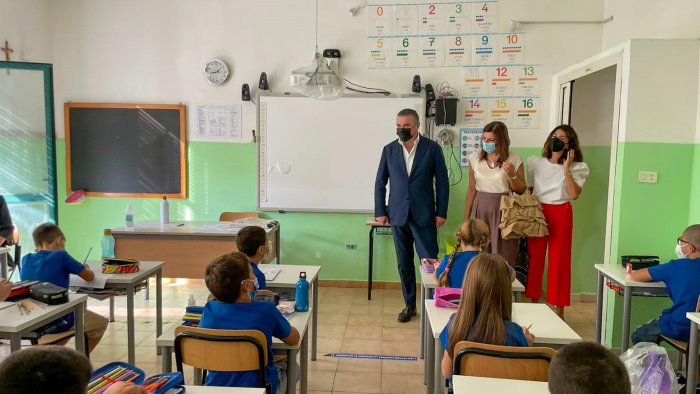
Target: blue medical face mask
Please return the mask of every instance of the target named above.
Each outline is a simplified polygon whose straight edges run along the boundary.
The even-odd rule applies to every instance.
[[[496,143],[494,142],[482,142],[482,149],[487,153],[492,153],[496,151]]]
[[[257,278],[253,279],[255,280],[250,280],[253,282],[254,286],[254,290],[248,291],[247,294],[248,295],[251,302],[254,302],[255,298],[257,294],[257,290],[259,287]]]

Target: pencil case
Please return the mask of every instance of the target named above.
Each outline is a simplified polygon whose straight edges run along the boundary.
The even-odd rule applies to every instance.
[[[40,282],[30,287],[30,297],[48,305],[56,305],[68,302],[68,291],[67,289],[53,284],[49,282]]]
[[[440,262],[438,259],[428,258],[423,258],[420,260],[422,269],[427,273],[434,273],[437,267],[439,266]]]
[[[145,374],[142,370],[130,364],[123,362],[111,362],[97,369],[92,373],[88,387],[87,394],[98,394],[104,392],[111,383],[118,381],[129,381],[139,385],[144,382]]]
[[[181,386],[184,384],[184,378],[181,372],[175,372],[171,373],[165,373],[151,376],[141,384],[149,393],[156,394],[164,394],[168,392],[173,392],[180,393],[185,392],[185,388]],[[180,390],[178,391],[169,391],[173,389]]]
[[[134,273],[139,272],[140,268],[139,261],[130,259],[103,258],[102,273],[109,274],[119,274]]]
[[[626,267],[628,263],[632,263],[632,269],[637,270],[654,266],[659,265],[659,256],[634,255],[622,255],[621,258],[621,263],[623,267]]]
[[[6,299],[11,301],[26,298],[30,296],[30,290],[31,286],[39,283],[39,281],[31,280],[26,280],[13,284],[10,292]]]

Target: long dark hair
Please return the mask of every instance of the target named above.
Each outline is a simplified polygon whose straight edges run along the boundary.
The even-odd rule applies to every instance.
[[[552,137],[557,130],[562,130],[566,134],[568,141],[568,150],[574,152],[574,162],[583,162],[583,155],[580,149],[577,135],[573,127],[565,124],[561,124],[553,129],[549,134],[544,144],[542,152],[542,157],[549,159],[552,157],[551,142]],[[562,164],[567,156],[561,155],[558,161],[558,164]]]

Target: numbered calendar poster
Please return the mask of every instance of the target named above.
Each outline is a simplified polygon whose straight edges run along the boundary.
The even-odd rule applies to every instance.
[[[489,96],[496,97],[507,97],[513,95],[514,87],[512,76],[512,71],[506,66],[488,67],[488,76]]]
[[[539,87],[539,67],[533,66],[525,65],[523,66],[518,66],[513,68],[515,71],[515,95],[520,96],[537,96],[540,94]]]
[[[483,127],[487,123],[488,107],[488,103],[487,99],[471,98],[466,101],[466,108],[464,112],[464,118],[465,124],[469,127],[476,128]]]
[[[513,33],[513,34],[500,35],[499,56],[499,60],[500,64],[520,64],[524,63],[524,58],[523,54],[524,50],[524,35]]]
[[[513,99],[516,109],[513,118],[513,127],[516,128],[530,129],[539,127],[540,98],[532,98],[522,97],[524,98]]]
[[[498,11],[498,3],[493,1],[486,2],[472,3],[473,17],[473,27],[472,31],[475,33],[489,33],[497,31],[498,17],[497,15]]]
[[[483,97],[488,96],[489,92],[487,78],[488,80],[487,72],[487,68],[483,67],[476,67],[470,66],[464,68],[463,75],[463,86],[462,90],[465,97]]]
[[[495,121],[499,121],[504,123],[507,125],[511,124],[512,113],[514,102],[513,104],[513,99],[503,98],[488,98],[489,117],[488,122]]]
[[[472,36],[472,65],[491,65],[499,63],[497,54],[494,50],[494,40],[496,40],[495,36],[483,35],[476,36]]]
[[[470,61],[470,57],[467,48],[468,40],[466,36],[449,36],[447,37],[441,37],[445,42],[447,49],[446,53],[447,53],[445,64],[447,66],[460,66],[469,65]]]
[[[471,33],[472,29],[472,17],[470,3],[457,3],[455,4],[447,4],[443,6],[447,21],[447,28],[446,33],[457,35]]]
[[[469,166],[468,158],[475,152],[479,150],[481,146],[482,128],[460,128],[460,162],[461,166],[465,167]]]
[[[393,8],[392,6],[375,5],[370,5],[367,7],[368,11],[368,36],[391,36],[393,32],[392,14]]]
[[[393,54],[392,65],[395,67],[413,67],[417,66],[418,44],[418,39],[413,37],[396,37],[392,39],[393,47]]]
[[[418,39],[419,45],[419,61],[418,59],[419,66],[428,67],[442,66],[445,64],[444,53],[444,37],[422,37]]]
[[[371,68],[386,68],[391,67],[391,45],[390,41],[387,46],[387,39],[381,38],[370,38],[368,41],[369,52],[368,50],[369,58],[369,63]]]

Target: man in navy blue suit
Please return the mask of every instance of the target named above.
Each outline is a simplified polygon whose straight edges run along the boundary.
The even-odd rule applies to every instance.
[[[398,322],[408,322],[416,313],[416,279],[413,248],[414,241],[419,258],[438,258],[437,229],[446,221],[449,195],[449,182],[443,153],[441,148],[435,141],[419,136],[419,117],[416,111],[409,109],[404,109],[397,114],[396,121],[398,139],[386,145],[383,149],[375,183],[374,199],[375,205],[375,218],[379,223],[391,225],[406,308],[398,314]],[[386,205],[386,185],[391,180],[388,207]]]

